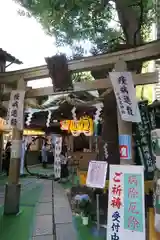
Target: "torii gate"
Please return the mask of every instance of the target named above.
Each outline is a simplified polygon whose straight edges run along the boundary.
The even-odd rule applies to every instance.
[[[68,63],[70,71],[76,72],[87,71],[100,68],[110,67],[114,67],[114,64],[121,59],[122,61],[126,62],[138,60],[146,61],[153,60],[160,58],[160,40],[159,40],[137,47],[102,55],[97,56],[93,57],[89,57],[79,60],[69,61]],[[43,78],[49,77],[49,74],[47,66],[43,66],[37,67],[21,70],[8,72],[0,74],[0,83],[6,84],[6,86],[11,87],[15,82],[19,82],[18,83],[16,88],[26,90],[26,98],[33,98],[50,95],[56,95],[61,94],[67,92],[53,92],[53,87],[48,87],[41,89],[35,89],[27,88],[26,85],[27,81]],[[5,204],[5,209],[6,213],[12,213],[16,214],[19,210],[20,187],[19,182],[19,159],[14,159],[14,161],[11,161],[10,167],[10,171],[8,184],[6,189]],[[89,82],[75,83],[71,92],[96,90],[105,89],[111,87],[111,82],[107,78]],[[150,84],[158,83],[158,72],[150,72],[152,73],[140,74],[133,74],[133,80],[135,85],[139,85]],[[125,134],[132,135],[130,126],[126,128],[126,123],[119,118],[118,123],[121,134],[125,131]],[[22,134],[18,129],[14,129],[13,134],[13,140],[21,140]],[[9,93],[4,93],[3,97],[3,101],[9,100]],[[125,69],[121,69],[122,71]]]
[[[69,68],[72,72],[76,72],[89,71],[100,68],[105,67],[109,68],[114,66],[114,65],[119,59],[123,59],[124,62],[139,60],[147,61],[157,59],[160,57],[160,49],[159,51],[160,44],[160,40],[158,40],[138,47],[106,54],[100,55],[93,57],[87,57],[83,59],[79,60],[70,61],[68,62]],[[0,74],[0,83],[6,84],[7,87],[11,86],[20,79],[26,82],[32,80],[40,79],[49,77],[48,67],[45,65],[42,66],[15,71],[12,71]],[[83,91],[98,90],[107,88],[112,86],[109,79],[102,79],[100,80],[96,80],[91,82],[79,83],[74,83],[74,91]],[[26,98],[30,98],[37,97],[52,95],[62,94],[64,92],[53,92],[53,87],[46,87],[42,89],[29,89],[31,88],[26,89]],[[149,73],[138,75],[134,75],[133,78],[135,85],[152,84],[158,82],[157,76],[158,76],[156,72]],[[9,94],[4,94],[3,99],[5,101],[9,99]]]

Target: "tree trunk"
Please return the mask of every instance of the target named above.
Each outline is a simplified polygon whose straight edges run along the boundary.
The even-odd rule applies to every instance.
[[[140,7],[134,8],[130,6],[134,4],[134,1],[131,1],[130,5],[129,2],[130,1],[122,0],[116,0],[116,8],[121,26],[123,30],[124,36],[125,34],[126,44],[126,48],[132,47],[143,44],[143,38],[141,32],[141,26],[140,21],[141,11]],[[140,73],[142,68],[142,61],[137,61],[137,60],[127,64],[128,70],[133,71],[137,72],[135,73]]]
[[[119,150],[118,139],[118,134],[117,115],[117,108],[115,96],[113,90],[111,90],[111,92],[107,94],[104,98],[104,108],[103,119],[102,136],[99,142],[99,160],[104,160],[108,162],[110,164],[120,164]],[[108,72],[113,70],[111,69],[105,69],[107,70],[101,69],[103,70],[92,71],[91,73],[93,77],[97,80],[103,78],[105,78]],[[106,160],[104,153],[104,148],[103,148],[105,143],[107,143],[108,157]],[[101,95],[102,91],[98,93]]]
[[[102,140],[99,147],[100,151],[100,159],[103,160],[105,159],[109,164],[120,164],[118,137],[117,111],[117,107],[114,92],[112,91],[105,96],[104,103],[104,118],[102,134]],[[126,39],[126,44],[117,46],[115,50],[120,50],[135,46],[134,44],[139,45],[143,43],[143,39],[139,30],[139,23],[138,19],[140,14],[129,6],[128,1],[124,0],[116,0],[116,8],[121,25]],[[127,64],[128,70],[133,71],[140,73],[142,68],[142,62],[137,60]],[[107,74],[107,70],[102,69],[101,71],[93,71],[92,76],[96,79],[104,78]],[[108,146],[108,156],[106,160],[104,156],[104,152],[103,148],[105,142]],[[108,71],[112,71],[110,68]]]
[[[107,142],[108,158],[105,160],[110,164],[119,164],[120,162],[119,152],[118,137],[118,133],[117,114],[117,108],[115,96],[113,90],[111,90],[111,92],[106,95],[104,99],[104,113],[103,122],[102,135],[102,139],[100,145],[100,157],[102,160],[106,157],[102,156],[104,155],[103,145]]]
[[[138,7],[133,9],[131,6],[132,3],[133,6],[134,2],[135,1],[131,1],[131,5],[130,3],[129,5],[129,1],[123,0],[117,0],[115,1],[116,5],[116,8],[121,26],[123,30],[126,39],[126,43],[133,46],[135,45],[139,45],[143,43],[143,39],[139,28],[140,26],[139,22],[140,16],[140,6],[138,12]],[[136,36],[135,38],[135,34],[137,32]]]

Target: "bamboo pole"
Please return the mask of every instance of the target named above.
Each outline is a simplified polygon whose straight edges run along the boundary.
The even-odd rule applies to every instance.
[[[156,233],[154,223],[155,222],[154,217],[154,209],[153,208],[149,208],[149,229],[148,234],[149,232],[149,236],[148,240],[160,240],[160,234],[158,233]]]

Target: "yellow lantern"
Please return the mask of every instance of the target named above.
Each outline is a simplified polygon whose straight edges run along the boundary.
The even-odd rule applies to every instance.
[[[69,120],[65,120],[60,122],[60,126],[61,130],[67,130],[68,131],[70,126],[70,122],[72,121]]]
[[[81,133],[80,126],[80,122],[76,120],[72,120],[70,126],[70,130],[73,136],[79,136]]]
[[[87,136],[92,136],[93,134],[93,120],[92,119],[88,117],[84,117],[83,120],[83,133]]]

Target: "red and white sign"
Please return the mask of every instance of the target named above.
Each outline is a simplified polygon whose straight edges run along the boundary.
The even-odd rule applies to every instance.
[[[124,158],[128,159],[128,146],[126,145],[123,145],[119,146],[120,154],[120,158],[122,159],[126,159]]]
[[[120,135],[119,138],[119,147],[120,155],[120,159],[132,159],[132,155],[131,153],[132,149],[131,144],[131,136],[127,135]]]

